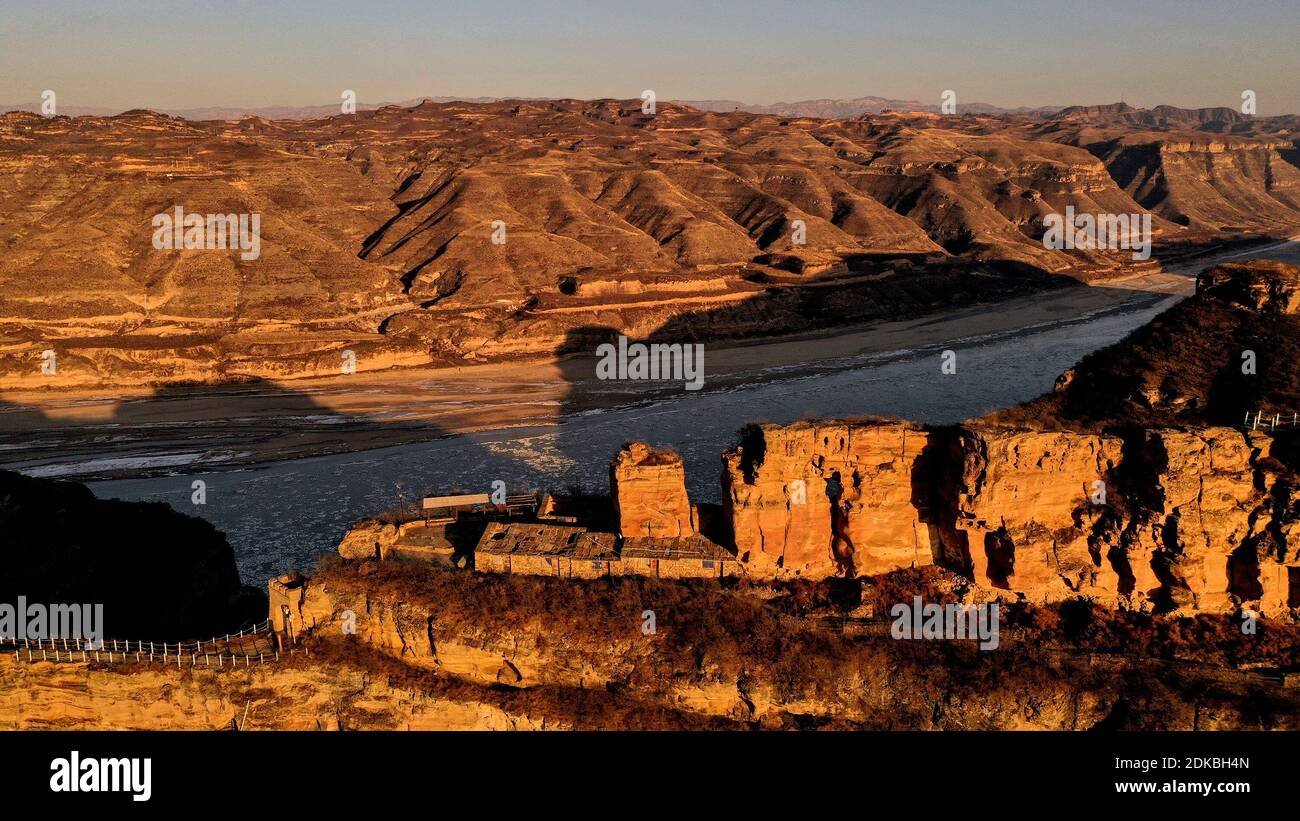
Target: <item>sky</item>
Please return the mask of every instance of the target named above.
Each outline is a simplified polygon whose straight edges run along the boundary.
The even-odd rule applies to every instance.
[[[1256,92],[1258,115],[1300,113],[1300,7],[1298,0],[1087,2],[985,0],[884,2],[677,0],[394,2],[380,0],[188,3],[130,0],[119,2],[0,0],[0,104],[39,101],[43,89],[55,90],[61,106],[176,109],[210,106],[335,105],[347,88],[364,104],[437,96],[636,98],[651,88],[659,99],[728,99],[757,103],[871,95],[938,104],[943,90],[952,88],[960,102],[986,102],[1007,107],[1125,102],[1135,105],[1240,106],[1243,89]]]

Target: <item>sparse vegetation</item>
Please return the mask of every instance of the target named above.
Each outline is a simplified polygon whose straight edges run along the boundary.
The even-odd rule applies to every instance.
[[[416,562],[334,563],[313,579],[341,599],[363,592],[368,601],[392,603],[412,620],[412,632],[431,614],[437,635],[492,648],[542,640],[533,648],[612,675],[618,684],[603,689],[629,701],[607,700],[542,683],[534,697],[567,714],[600,709],[606,721],[629,703],[645,704],[664,726],[689,726],[672,695],[679,687],[717,686],[767,692],[780,703],[819,705],[824,714],[800,717],[776,711],[763,720],[782,726],[903,728],[1017,726],[1023,698],[1057,706],[1083,687],[1110,705],[1125,703],[1120,726],[1179,726],[1191,704],[1213,702],[1220,709],[1235,710],[1248,685],[1269,694],[1269,722],[1291,701],[1263,677],[1231,669],[1244,662],[1283,666],[1300,652],[1300,627],[1268,623],[1254,636],[1243,635],[1238,622],[1227,616],[1168,619],[1105,609],[1081,599],[1043,608],[1021,602],[1003,605],[1002,651],[982,652],[970,642],[896,641],[889,637],[886,601],[920,594],[928,601],[956,601],[961,593],[949,575],[931,568],[896,573],[870,580],[832,580],[761,585],[740,578],[723,587],[714,582],[627,577],[589,580],[465,573]],[[642,636],[640,613],[655,610],[657,633]],[[865,601],[877,603],[872,616],[846,618]],[[407,666],[387,656],[380,665],[385,672]],[[469,685],[482,698],[483,685]]]

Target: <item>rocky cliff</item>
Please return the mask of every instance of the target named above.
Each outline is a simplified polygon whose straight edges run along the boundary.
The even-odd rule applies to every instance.
[[[1246,605],[1280,617],[1300,604],[1300,567],[1293,535],[1300,520],[1300,495],[1294,473],[1274,458],[1275,438],[1228,428],[1136,430],[1114,435],[1029,431],[980,426],[923,429],[903,423],[803,423],[750,428],[739,447],[724,456],[723,488],[739,557],[751,574],[776,577],[875,574],[936,563],[963,574],[979,585],[1039,601],[1056,601],[1079,595],[1129,607],[1221,611]]]
[[[1005,606],[998,651],[982,653],[973,642],[895,641],[886,622],[871,617],[902,596],[924,595],[928,601],[972,600],[973,589],[939,568],[882,577],[878,587],[861,582],[750,588],[743,579],[729,586],[636,578],[585,580],[476,574],[421,562],[341,561],[294,588],[292,653],[238,670],[123,662],[29,662],[0,654],[0,729],[217,729],[236,723],[247,729],[811,729],[1295,729],[1300,703],[1276,668],[1293,658],[1300,643],[1298,628],[1270,624],[1257,636],[1244,636],[1232,617],[1167,620],[1070,603],[1056,608]],[[646,610],[657,613],[655,630],[644,630]]]
[[[592,581],[459,573],[412,565],[348,563],[334,566],[306,582],[294,614],[315,654],[363,655],[371,649],[405,668],[495,691],[548,693],[569,704],[582,693],[587,712],[569,717],[573,726],[607,726],[610,694],[638,707],[645,722],[682,727],[706,719],[738,726],[921,728],[1082,728],[1105,723],[1133,726],[1243,726],[1228,693],[1261,686],[1283,696],[1263,680],[1224,671],[1214,673],[1224,697],[1188,699],[1136,672],[1153,672],[1160,662],[1057,648],[1035,627],[1004,624],[1008,653],[982,653],[968,647],[891,640],[884,624],[860,623],[857,630],[832,629],[813,612],[792,612],[781,600],[767,602],[745,590],[720,589],[714,582],[691,584],[638,578]],[[1139,655],[1152,620],[1134,614],[1128,645],[1111,635],[1096,645]],[[1116,716],[1120,701],[1150,702],[1150,686],[1179,707],[1159,706],[1142,715]],[[931,580],[913,579],[911,590],[943,597]],[[1268,642],[1245,643],[1256,653],[1274,641],[1292,642],[1291,632],[1282,631]],[[651,608],[658,615],[656,630],[645,633],[641,614]],[[892,593],[862,589],[879,610]],[[1000,676],[1012,676],[1024,689],[992,686]],[[1091,628],[1107,632],[1106,616],[1098,615]],[[1023,623],[1052,622],[1041,612]],[[1227,623],[1223,648],[1236,642]]]
[[[893,421],[815,422],[747,428],[738,447],[724,455],[723,491],[740,557],[756,575],[821,577],[833,574],[874,573],[938,563],[963,574],[978,584],[1044,602],[1080,595],[1140,609],[1221,611],[1246,606],[1284,617],[1300,606],[1300,562],[1295,534],[1300,517],[1300,427],[1288,423],[1300,400],[1299,349],[1300,268],[1257,261],[1217,266],[1200,274],[1195,294],[1122,342],[1089,356],[1060,380],[1054,394],[966,425],[928,428]],[[1240,414],[1242,407],[1268,410],[1263,425]]]
[[[618,530],[624,537],[641,536],[688,536],[698,532],[697,521],[686,490],[684,466],[679,455],[667,449],[653,449],[641,442],[633,442],[625,446],[616,456],[610,468],[610,488],[618,522]]]
[[[905,424],[859,424],[830,422],[751,427],[742,432],[742,445],[723,455],[724,505],[731,519],[736,551],[749,570],[760,575],[799,575],[817,577],[832,573],[869,574],[932,563],[938,546],[932,531],[914,502],[917,463],[931,438],[922,428]]]

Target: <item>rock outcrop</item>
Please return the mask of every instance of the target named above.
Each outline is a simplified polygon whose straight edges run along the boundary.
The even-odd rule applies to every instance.
[[[1261,260],[1254,260],[1247,263],[1227,263],[1210,267],[1197,276],[1196,295],[1201,299],[1233,303],[1252,311],[1291,315],[1300,314],[1300,269],[1284,263]]]
[[[687,494],[684,467],[681,459],[675,452],[665,449],[654,449],[641,442],[628,443],[617,455],[610,466],[610,485],[620,534],[624,536],[682,537],[695,534],[698,530],[695,514]]]
[[[938,562],[977,584],[1041,603],[1082,595],[1112,604],[1143,609],[1222,612],[1245,606],[1282,617],[1300,603],[1300,558],[1300,518],[1294,473],[1274,457],[1274,437],[1227,428],[1130,430],[1113,434],[1028,431],[978,425],[924,428],[902,423],[875,421],[750,427],[739,447],[724,455],[724,499],[733,527],[735,548],[749,573],[772,577],[876,574]]]
[[[1269,429],[1274,421],[1294,423],[1300,402],[1300,267],[1266,260],[1214,265],[1198,275],[1195,294],[1163,313],[1121,341],[1091,353],[1063,375],[1054,391],[1025,404],[993,413],[985,421],[1031,428],[1060,428],[1093,431],[1119,426],[1164,427],[1241,425],[1249,413],[1260,418],[1259,428]]]
[[[890,423],[802,423],[786,426],[754,426],[743,432],[741,446],[723,455],[723,499],[731,521],[737,553],[750,571],[760,575],[826,576],[832,573],[869,574],[932,563],[937,545],[934,529],[922,521],[912,493],[917,461],[929,442],[929,434],[918,426]]]
[[[955,510],[950,512],[955,524],[944,552],[950,565],[955,558],[977,583],[1050,600],[1080,593],[1099,595],[1117,593],[1117,580],[1107,561],[1098,561],[1089,542],[1091,530],[1107,509],[1107,482],[1121,457],[1122,443],[1117,437],[1038,432],[1001,432],[961,429],[956,437],[961,463],[942,466],[960,470]],[[942,469],[934,474],[947,486]]]
[[[686,727],[691,716],[764,727],[819,726],[914,728],[967,727],[1082,729],[1107,720],[1119,698],[1143,698],[1132,691],[1153,688],[1171,694],[1147,715],[1126,719],[1187,727],[1198,721],[1243,727],[1235,707],[1241,687],[1266,685],[1285,699],[1281,685],[1234,670],[1215,670],[1216,679],[1233,694],[1209,712],[1210,700],[1201,701],[1203,713],[1172,692],[1183,680],[1162,676],[1165,663],[1155,658],[1138,660],[1149,675],[1132,676],[1134,660],[1045,647],[1007,625],[1003,637],[1014,652],[962,654],[955,665],[941,644],[859,640],[818,620],[783,614],[749,593],[712,586],[689,588],[629,577],[616,589],[600,583],[431,570],[421,576],[395,565],[367,563],[338,565],[306,581],[293,608],[314,658],[345,647],[350,658],[369,650],[409,669],[434,673],[433,681],[464,681],[484,700],[533,693],[533,721],[556,713],[540,709],[550,692],[571,705],[563,722],[575,727],[611,726],[603,704],[615,693],[647,721]],[[642,633],[639,607],[627,613],[629,601],[655,607],[663,619],[657,633]],[[1193,680],[1206,671],[1198,665],[1172,666]],[[1295,714],[1278,709],[1278,720],[1291,727]],[[556,595],[565,595],[565,607],[555,607]]]

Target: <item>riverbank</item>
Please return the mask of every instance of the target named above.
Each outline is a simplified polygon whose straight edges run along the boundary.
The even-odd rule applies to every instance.
[[[59,478],[114,479],[166,475],[186,471],[219,471],[286,460],[379,449],[473,433],[553,427],[564,419],[621,407],[632,407],[692,396],[678,384],[597,380],[591,356],[572,356],[558,359],[448,367],[414,367],[319,378],[145,390],[14,391],[0,395],[0,465],[34,475]],[[911,318],[752,340],[705,343],[705,388],[696,395],[850,370],[949,349],[956,350],[1122,314],[1133,315],[1137,327],[1151,310],[1164,310],[1192,291],[1192,275],[1215,262],[1254,257],[1300,262],[1300,242],[1286,241],[1242,248],[1237,246],[1170,264],[1166,271],[1146,271],[1089,285],[1066,285],[1038,293]],[[813,403],[804,410],[815,414],[823,410]]]
[[[681,385],[598,381],[592,357],[572,356],[548,361],[402,369],[323,378],[158,390],[23,392],[4,393],[0,408],[5,432],[0,441],[5,466],[41,476],[113,478],[159,474],[185,468],[220,469],[295,458],[372,449],[472,432],[552,425],[564,416],[667,399],[685,394]],[[1175,273],[1150,273],[1104,285],[1063,287],[1032,295],[915,318],[742,342],[705,343],[705,392],[856,367],[940,346],[957,346],[1108,313],[1140,310],[1175,300],[1190,290],[1190,279]]]

